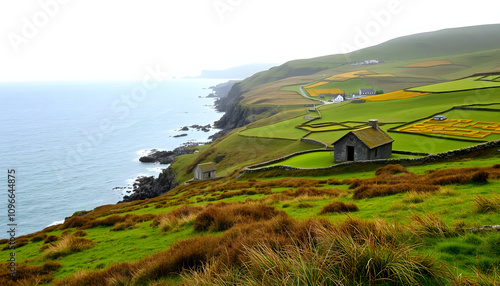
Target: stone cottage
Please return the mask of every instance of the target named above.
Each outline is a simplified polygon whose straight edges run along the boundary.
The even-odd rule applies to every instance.
[[[194,180],[203,180],[212,179],[216,178],[216,173],[217,169],[214,163],[212,162],[208,162],[210,163],[199,164],[195,167],[193,171],[194,175]]]
[[[369,126],[356,130],[350,132],[335,142],[333,143],[334,147],[334,158],[335,162],[356,161],[382,159],[389,157],[392,153],[392,143],[394,140],[378,126],[378,120],[369,120]]]

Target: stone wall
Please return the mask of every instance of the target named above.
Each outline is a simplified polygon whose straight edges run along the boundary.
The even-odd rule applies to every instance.
[[[316,144],[321,146],[325,148],[328,148],[328,145],[324,143],[317,140],[306,138],[301,138],[300,141],[305,142]]]
[[[314,170],[332,170],[339,167],[349,165],[362,164],[367,163],[384,165],[391,164],[422,164],[455,157],[468,154],[487,149],[500,147],[500,140],[492,141],[469,147],[463,149],[459,149],[437,154],[430,155],[419,158],[408,158],[386,159],[371,160],[351,162],[344,162],[329,167],[321,168],[315,168],[307,169],[288,166],[279,165],[257,168],[256,167],[269,164],[271,163],[264,163],[252,166],[254,169],[245,168],[244,172],[251,173],[261,172],[278,169],[289,171],[294,170],[305,170],[309,171]],[[312,151],[298,152],[301,153],[317,152],[322,150],[310,150]],[[269,161],[275,163],[285,159],[283,158],[271,161]],[[290,158],[293,154],[285,157]]]

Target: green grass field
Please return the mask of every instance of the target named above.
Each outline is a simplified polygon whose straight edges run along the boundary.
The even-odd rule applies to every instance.
[[[340,89],[344,91],[346,95],[348,95],[352,93],[358,93],[360,88],[366,88],[364,89],[373,88],[376,90],[380,89],[379,87],[373,86],[367,84],[365,79],[357,78],[353,78],[355,79],[350,79],[346,81],[340,82],[333,81],[329,83],[319,86],[312,88],[313,89],[332,89],[336,88]]]
[[[330,166],[335,165],[334,160],[334,151],[318,151],[320,152],[315,152],[297,155],[276,163],[271,164],[265,166],[272,166],[281,165],[307,169],[308,168],[325,168]],[[389,158],[417,158],[417,156],[405,155],[394,154]]]
[[[323,106],[319,108],[322,118],[308,123],[313,124],[340,122],[348,120],[366,122],[370,119],[377,119],[382,123],[394,123],[382,126],[385,131],[396,123],[409,122],[421,118],[425,118],[455,106],[470,104],[476,104],[499,103],[500,89],[493,88],[489,89],[438,94],[431,94],[413,98],[381,102],[368,102],[356,104],[348,102]],[[417,152],[438,153],[475,145],[477,143],[455,141],[437,138],[431,138],[417,135],[396,133],[392,132],[388,134],[395,139],[393,146],[395,150],[404,150]],[[294,139],[299,139],[307,134],[307,131],[294,128],[306,121],[300,116],[295,118],[264,126],[245,130],[241,135],[264,137],[274,137]],[[472,119],[479,121],[494,121],[495,112],[476,112],[468,110],[456,110],[449,113],[450,116],[455,116],[459,118]],[[344,135],[349,131],[343,130],[339,131],[332,131],[314,132],[305,137],[323,142],[329,145]],[[310,131],[318,131],[335,129],[338,127],[322,127],[318,128],[306,128]],[[495,140],[496,136],[486,140]]]
[[[478,80],[483,77],[470,77],[458,80],[441,83],[425,86],[408,89],[410,91],[414,91],[435,93],[450,92],[458,91],[479,89],[500,87],[500,82],[496,82],[483,80]]]
[[[272,138],[299,139],[308,133],[307,131],[298,129],[294,127],[303,123],[308,120],[303,119],[303,116],[299,116],[299,117],[269,125],[257,128],[253,128],[247,129],[241,132],[242,135],[247,136],[251,136],[267,138]]]

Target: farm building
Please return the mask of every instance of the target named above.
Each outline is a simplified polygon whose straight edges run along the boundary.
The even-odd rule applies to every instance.
[[[359,89],[359,95],[362,96],[371,95],[375,95],[376,93],[376,91],[372,88],[370,89]]]
[[[334,147],[334,158],[335,162],[354,161],[381,159],[391,156],[392,152],[392,143],[394,140],[378,126],[378,120],[369,120],[369,126],[356,130],[350,132],[335,142],[333,143]]]
[[[440,121],[448,120],[447,119],[447,117],[443,115],[437,115],[433,117],[433,120]]]
[[[210,163],[198,164],[193,171],[194,175],[194,180],[203,180],[212,179],[216,178],[216,172],[217,168],[213,162],[208,162]]]
[[[337,103],[345,101],[345,95],[339,94],[333,99],[334,104],[335,103]]]

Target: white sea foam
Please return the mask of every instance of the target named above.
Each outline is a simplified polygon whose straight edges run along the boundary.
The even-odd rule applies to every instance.
[[[157,173],[163,172],[161,171],[169,166],[167,165],[163,165],[166,167],[157,167],[149,168],[146,170]]]
[[[61,221],[57,221],[53,222],[46,227],[48,227],[56,225],[63,224],[64,222],[64,220],[59,220]]]
[[[147,156],[157,151],[166,151],[162,149],[143,149],[141,150],[140,150],[136,152],[140,157]]]

